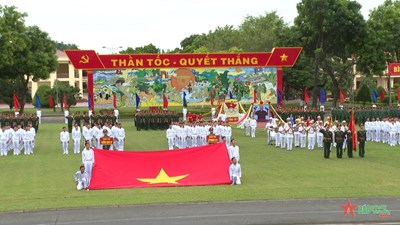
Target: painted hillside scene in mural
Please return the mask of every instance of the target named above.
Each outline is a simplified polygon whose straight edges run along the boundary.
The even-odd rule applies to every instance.
[[[257,90],[257,99],[265,101],[276,102],[277,69],[268,67],[247,67],[245,68],[202,68],[191,69],[183,68],[153,69],[135,69],[113,70],[98,70],[93,72],[94,88],[94,98],[96,106],[105,107],[112,107],[115,96],[118,107],[131,106],[135,106],[135,95],[139,94],[141,107],[162,106],[163,102],[163,93],[168,98],[169,106],[175,106],[182,105],[183,99],[182,100],[183,92],[185,92],[188,105],[210,105],[210,95],[215,99],[228,99],[232,97],[243,103],[252,103],[254,90]]]

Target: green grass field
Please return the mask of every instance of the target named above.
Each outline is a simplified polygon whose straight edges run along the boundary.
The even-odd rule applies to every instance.
[[[79,207],[136,204],[215,201],[250,200],[295,198],[367,197],[400,196],[400,147],[391,147],[378,143],[366,143],[366,158],[360,159],[357,152],[354,159],[343,158],[338,160],[332,153],[330,160],[324,160],[322,148],[311,151],[295,149],[291,152],[266,145],[265,133],[259,130],[255,139],[244,136],[244,130],[234,129],[234,135],[240,148],[243,177],[243,184],[239,186],[222,185],[218,186],[146,188],[87,191],[76,191],[72,176],[78,169],[81,162],[81,156],[72,154],[72,144],[70,144],[70,155],[62,155],[61,145],[59,141],[59,132],[63,124],[42,124],[36,139],[35,154],[30,156],[14,156],[0,157],[0,211],[11,211]],[[146,150],[166,149],[165,131],[146,131],[136,132],[131,122],[126,121],[123,125],[126,131],[127,138],[125,149]]]

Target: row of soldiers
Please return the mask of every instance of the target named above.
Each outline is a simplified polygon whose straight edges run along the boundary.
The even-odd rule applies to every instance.
[[[369,108],[355,108],[355,120],[357,124],[364,123],[364,125],[367,120],[367,118],[379,118],[381,121],[383,118],[387,118],[394,117],[399,118],[400,116],[400,109],[398,108],[393,107],[387,108],[380,107],[375,108],[371,108],[367,107]],[[351,113],[351,109],[347,108],[343,108],[345,109],[336,109],[332,110],[332,115],[333,119],[340,121],[347,120],[347,122],[350,118]]]
[[[81,115],[80,111],[76,111],[74,115],[69,114],[66,118],[66,122],[68,126],[68,130],[70,134],[72,132],[73,124],[77,123],[80,128],[81,126],[85,124],[90,124],[92,128],[93,127],[94,127],[96,123],[103,125],[107,123],[111,124],[113,127],[118,121],[118,114],[119,114],[118,110],[111,111],[109,110],[103,110],[98,113],[94,112],[96,111],[92,111],[90,116],[89,113],[85,111]]]
[[[302,118],[300,117],[306,118],[310,118],[314,120],[317,120],[318,117],[322,118],[323,121],[324,117],[324,112],[317,108],[309,107],[287,107],[283,108],[277,108],[276,111],[285,122],[287,118]]]
[[[36,132],[38,132],[39,126],[39,118],[36,113],[30,114],[29,113],[19,114],[15,115],[14,113],[2,113],[0,117],[0,121],[1,127],[6,126],[14,127],[19,125],[22,129],[23,129],[29,125],[33,127],[34,128]]]
[[[179,115],[176,111],[162,110],[158,110],[154,111],[150,110],[141,110],[143,111],[138,111],[135,115],[134,120],[134,124],[136,127],[138,131],[143,130],[163,130],[168,129],[169,125],[175,122],[179,122]]]
[[[306,148],[306,141],[308,150],[314,150],[316,143],[318,148],[325,148],[329,145],[329,152],[325,152],[324,157],[329,159],[329,155],[332,145],[337,148],[337,158],[342,158],[343,150],[348,149],[348,158],[353,158],[352,150],[353,140],[352,132],[347,125],[346,120],[341,123],[337,121],[331,126],[330,122],[324,122],[319,116],[316,121],[312,120],[296,119],[293,124],[288,117],[286,123],[277,121],[276,119],[273,119],[266,124],[266,129],[268,129],[268,142],[271,143],[275,140],[275,146],[289,150],[293,149],[293,143],[295,147]],[[362,144],[359,151],[360,157],[364,157],[364,146],[366,139],[366,131],[362,127],[359,131],[358,141]]]
[[[397,118],[391,117],[393,118],[385,118],[381,119],[377,118],[373,118],[371,119],[367,118],[367,120],[365,123],[365,127],[367,131],[367,140],[370,141],[380,142],[388,144],[392,146],[400,145],[400,122],[398,116]]]

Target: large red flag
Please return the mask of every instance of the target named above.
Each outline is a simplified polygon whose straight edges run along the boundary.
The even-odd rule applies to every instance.
[[[385,94],[383,90],[381,90],[380,95],[380,100],[382,103],[385,99]]]
[[[64,105],[64,109],[68,109],[67,97],[68,96],[64,95],[63,100]]]
[[[95,156],[95,162],[89,189],[102,189],[121,188],[144,187],[171,186],[215,185],[224,184],[230,184],[229,170],[230,162],[225,142],[216,144],[180,150],[151,151],[141,152],[128,151],[122,152],[116,151],[94,150]]]
[[[18,97],[16,93],[14,92],[13,91],[13,95],[14,109],[16,110],[20,110],[21,107],[20,106]]]
[[[339,93],[339,100],[340,104],[343,104],[345,100],[343,92],[343,90],[344,89],[340,88]]]
[[[257,101],[257,92],[255,89],[253,92],[253,103],[256,103]]]
[[[163,107],[164,109],[168,109],[168,100],[165,94],[163,94]]]
[[[397,99],[399,103],[400,101],[400,87],[398,87],[397,92]]]
[[[49,106],[50,108],[54,108],[54,101],[52,95],[49,95]]]
[[[115,93],[111,94],[113,95],[113,107],[116,108],[117,107],[117,103],[116,94]]]
[[[307,105],[309,101],[309,97],[308,90],[309,89],[305,88],[304,93],[304,101]]]
[[[356,151],[357,139],[356,127],[355,120],[354,109],[353,111],[352,109],[351,114],[349,125],[349,130],[351,131],[352,137],[352,147],[353,151]]]

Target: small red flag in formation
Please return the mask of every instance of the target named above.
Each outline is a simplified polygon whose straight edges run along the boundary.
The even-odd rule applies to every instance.
[[[63,100],[64,105],[64,109],[68,109],[67,97],[68,96],[64,95]]]
[[[117,102],[116,95],[117,94],[113,93],[113,107],[116,108],[117,106]]]
[[[345,100],[343,92],[343,90],[344,89],[340,88],[339,93],[339,98],[340,96],[339,100],[340,104],[343,104]]]
[[[168,100],[165,94],[163,94],[163,107],[164,109],[168,109]]]
[[[383,102],[384,102],[385,98],[385,94],[383,90],[380,92],[380,101]]]
[[[349,126],[349,130],[351,131],[352,135],[352,147],[353,151],[356,151],[357,139],[356,127],[355,120],[354,110],[352,110],[351,113],[350,121]]]
[[[18,97],[16,93],[14,92],[13,91],[13,95],[14,109],[16,110],[20,110],[21,107],[20,106]]]
[[[54,101],[52,95],[49,95],[49,106],[50,108],[54,108]]]
[[[309,97],[308,90],[309,89],[305,88],[304,93],[304,101],[307,105],[309,101]]]

